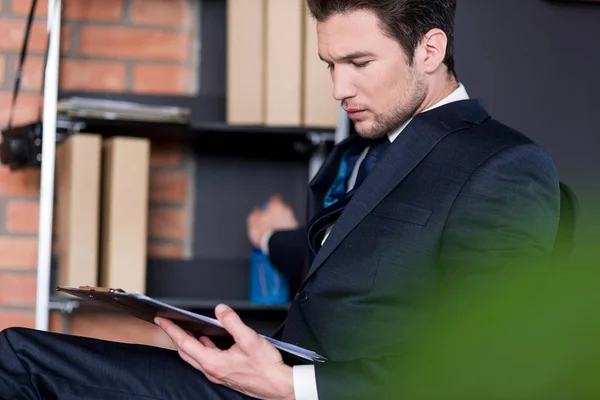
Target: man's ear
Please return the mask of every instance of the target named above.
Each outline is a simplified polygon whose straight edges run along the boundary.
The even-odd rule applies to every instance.
[[[426,73],[431,73],[437,70],[443,62],[446,54],[447,42],[447,35],[440,29],[435,28],[425,34],[418,48],[419,55],[423,66],[423,71]]]

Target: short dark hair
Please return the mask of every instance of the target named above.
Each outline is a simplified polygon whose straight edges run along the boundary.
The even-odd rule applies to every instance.
[[[414,52],[419,42],[428,31],[435,28],[441,29],[446,35],[448,40],[446,52],[443,62],[447,67],[449,74],[455,75],[453,51],[454,25],[454,19],[456,7],[456,0],[307,0],[307,4],[311,14],[317,21],[322,22],[334,15],[364,9],[375,12],[382,24],[384,32],[391,37],[396,39],[408,55],[409,64],[413,63]]]

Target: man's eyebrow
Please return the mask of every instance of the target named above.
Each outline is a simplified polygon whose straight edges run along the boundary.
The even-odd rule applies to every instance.
[[[366,57],[370,57],[374,56],[374,54],[370,52],[366,51],[355,51],[357,52],[353,52],[346,55],[333,60],[333,61],[338,62],[345,62],[360,58]],[[319,57],[320,59],[325,62],[330,63],[331,61],[324,59],[320,54]]]

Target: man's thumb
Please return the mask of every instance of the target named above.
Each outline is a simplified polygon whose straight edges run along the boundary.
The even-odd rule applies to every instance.
[[[215,313],[218,320],[222,323],[224,327],[231,335],[236,343],[243,348],[247,346],[252,346],[258,337],[257,333],[245,324],[243,322],[235,312],[228,306],[220,303],[215,309]]]

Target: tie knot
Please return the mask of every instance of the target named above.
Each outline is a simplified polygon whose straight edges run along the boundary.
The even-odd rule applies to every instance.
[[[387,136],[383,138],[370,140],[368,145],[369,149],[366,157],[373,157],[378,160],[388,147],[391,144]]]
[[[369,140],[368,144],[369,148],[366,155],[359,168],[356,182],[356,186],[359,186],[366,177],[371,171],[382,155],[391,143],[386,135],[384,138],[378,139]]]

